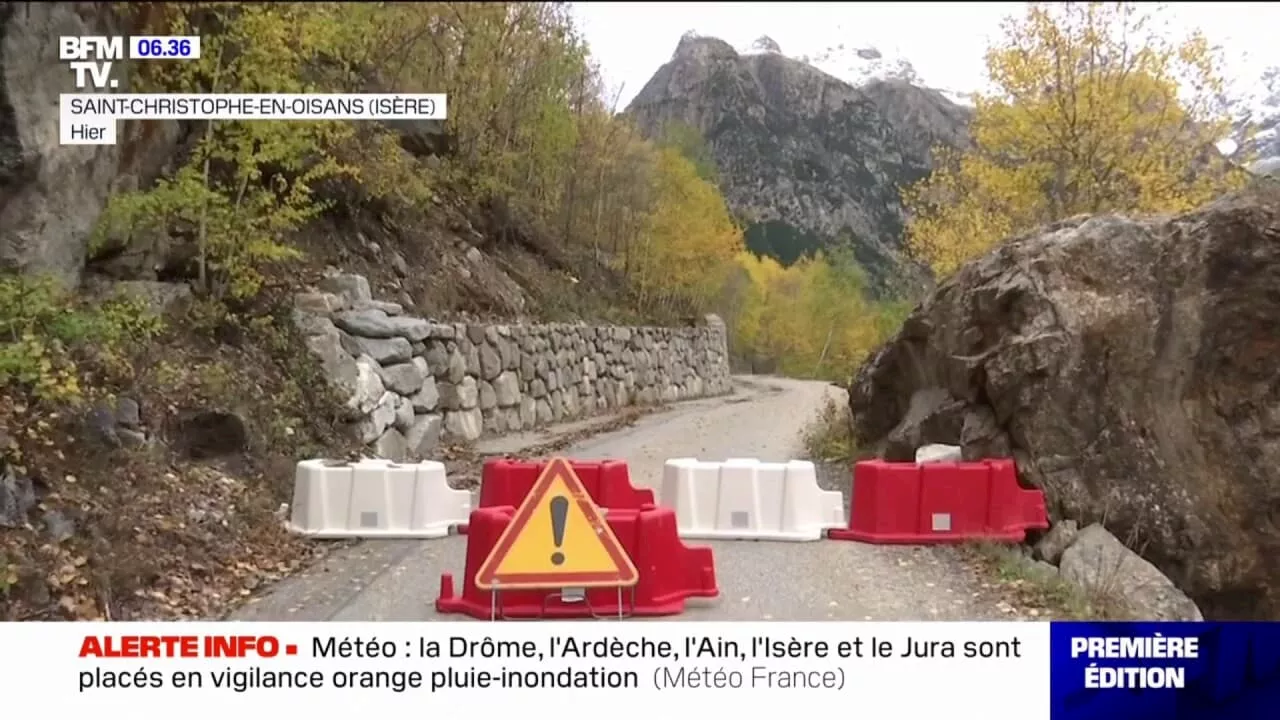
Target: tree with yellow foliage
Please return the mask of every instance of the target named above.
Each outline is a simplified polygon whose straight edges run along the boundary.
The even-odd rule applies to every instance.
[[[662,309],[696,310],[705,307],[708,300],[720,291],[736,256],[742,249],[742,236],[717,188],[699,176],[697,167],[673,148],[655,149],[655,160],[652,207],[644,222],[642,234],[630,258],[630,273],[637,293],[645,306],[655,303]]]
[[[352,172],[329,153],[328,148],[351,134],[351,123],[317,122],[255,122],[207,120],[190,158],[172,177],[162,179],[154,187],[113,195],[100,220],[94,249],[108,246],[132,235],[189,232],[196,237],[198,289],[216,298],[253,296],[262,286],[262,266],[296,257],[299,252],[283,240],[329,207],[314,191],[321,182]],[[194,35],[198,25],[217,30],[203,32],[201,57],[189,62],[148,65],[136,80],[145,90],[185,92],[306,92],[314,89],[306,74],[316,58],[343,46],[333,4],[277,3],[183,3],[168,8],[171,35]]]
[[[1214,144],[1232,134],[1215,53],[1204,37],[1196,33],[1179,42],[1169,42],[1153,29],[1160,10],[1144,4],[1091,2],[1030,4],[1024,16],[1006,21],[1003,41],[989,49],[985,61],[994,92],[978,95],[971,129],[972,147],[961,153],[942,153],[939,171],[903,194],[913,217],[908,226],[908,247],[943,276],[1010,235],[1077,214],[1111,212],[1174,212],[1193,207],[1242,183],[1244,175],[1216,152]]]
[[[738,281],[726,303],[732,353],[738,358],[764,362],[759,370],[781,372],[789,376],[847,380],[847,371],[858,363],[901,322],[907,308],[898,303],[877,303],[867,299],[864,274],[849,254],[815,255],[785,267],[772,258],[744,251],[737,257]]]

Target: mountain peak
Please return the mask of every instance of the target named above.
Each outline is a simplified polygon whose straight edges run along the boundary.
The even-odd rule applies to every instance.
[[[738,52],[728,43],[718,38],[707,36],[699,36],[693,31],[688,31],[680,40],[671,60],[686,59],[701,60],[722,59],[733,60],[739,57]]]
[[[767,35],[762,35],[753,42],[751,46],[751,51],[758,53],[769,53],[782,54],[781,47],[774,39]]]

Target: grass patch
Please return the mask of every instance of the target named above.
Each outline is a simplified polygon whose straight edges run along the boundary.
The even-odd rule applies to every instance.
[[[848,462],[853,460],[857,450],[852,431],[852,417],[847,406],[832,399],[828,399],[816,417],[805,428],[802,435],[803,446],[808,457],[813,460],[827,462]]]
[[[981,542],[964,546],[981,570],[985,571],[990,582],[1004,592],[1012,604],[1035,611],[1033,615],[1042,615],[1047,619],[1100,620],[1128,620],[1132,618],[1121,598],[1119,588],[1106,585],[1086,589],[1064,580],[1052,566],[1032,560],[1021,547]]]

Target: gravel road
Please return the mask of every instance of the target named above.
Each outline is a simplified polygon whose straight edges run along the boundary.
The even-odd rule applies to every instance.
[[[958,620],[1007,619],[1009,609],[950,548],[892,547],[830,541],[808,543],[687,541],[714,547],[720,599],[693,602],[679,620]],[[754,377],[738,379],[734,396],[682,403],[642,419],[631,427],[585,440],[562,453],[580,459],[617,458],[628,460],[634,485],[657,487],[666,458],[695,457],[711,461],[746,456],[768,461],[786,460],[801,456],[800,434],[829,397],[843,400],[842,391],[826,383]],[[436,615],[433,606],[441,571],[461,575],[466,537],[450,537],[432,541],[369,541],[335,552],[316,566],[278,585],[234,614],[232,620],[387,621],[455,620],[459,617]],[[850,483],[846,469],[823,473],[826,487],[848,493]]]

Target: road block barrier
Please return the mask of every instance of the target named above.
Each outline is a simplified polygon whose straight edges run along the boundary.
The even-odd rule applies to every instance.
[[[637,509],[655,502],[652,490],[632,487],[626,461],[606,460],[602,461],[571,461],[570,465],[597,506],[608,510],[623,509]],[[505,459],[490,459],[483,466],[478,504],[479,508],[508,506],[519,507],[546,466],[546,462],[517,461]]]
[[[681,538],[810,541],[822,539],[828,529],[846,526],[842,494],[837,491],[824,491],[818,485],[815,465],[808,461],[764,462],[753,459],[731,459],[720,463],[681,458],[666,461],[660,495],[661,505],[675,509]]]
[[[650,505],[637,509],[610,510],[605,519],[640,573],[638,581],[632,588],[563,588],[556,590],[512,590],[492,593],[476,587],[475,577],[517,511],[511,506],[477,508],[470,515],[463,587],[460,595],[456,593],[453,574],[442,574],[436,610],[441,613],[462,614],[481,619],[567,619],[597,616],[666,616],[680,614],[689,598],[713,598],[719,595],[711,548],[687,547],[678,539],[675,512]]]
[[[441,462],[426,461],[414,464],[400,464],[380,459],[365,459],[354,463],[319,459],[297,463],[289,529],[296,533],[316,538],[436,538],[448,535],[453,527],[465,521],[471,509],[471,494],[464,490],[455,490],[448,485],[445,466]]]
[[[860,462],[855,465],[849,525],[846,529],[829,531],[829,538],[880,544],[933,544],[983,540],[1002,542],[1022,542],[1028,529],[1047,529],[1049,525],[1042,491],[1020,488],[1013,460],[999,459],[959,463],[890,463],[878,460]]]

